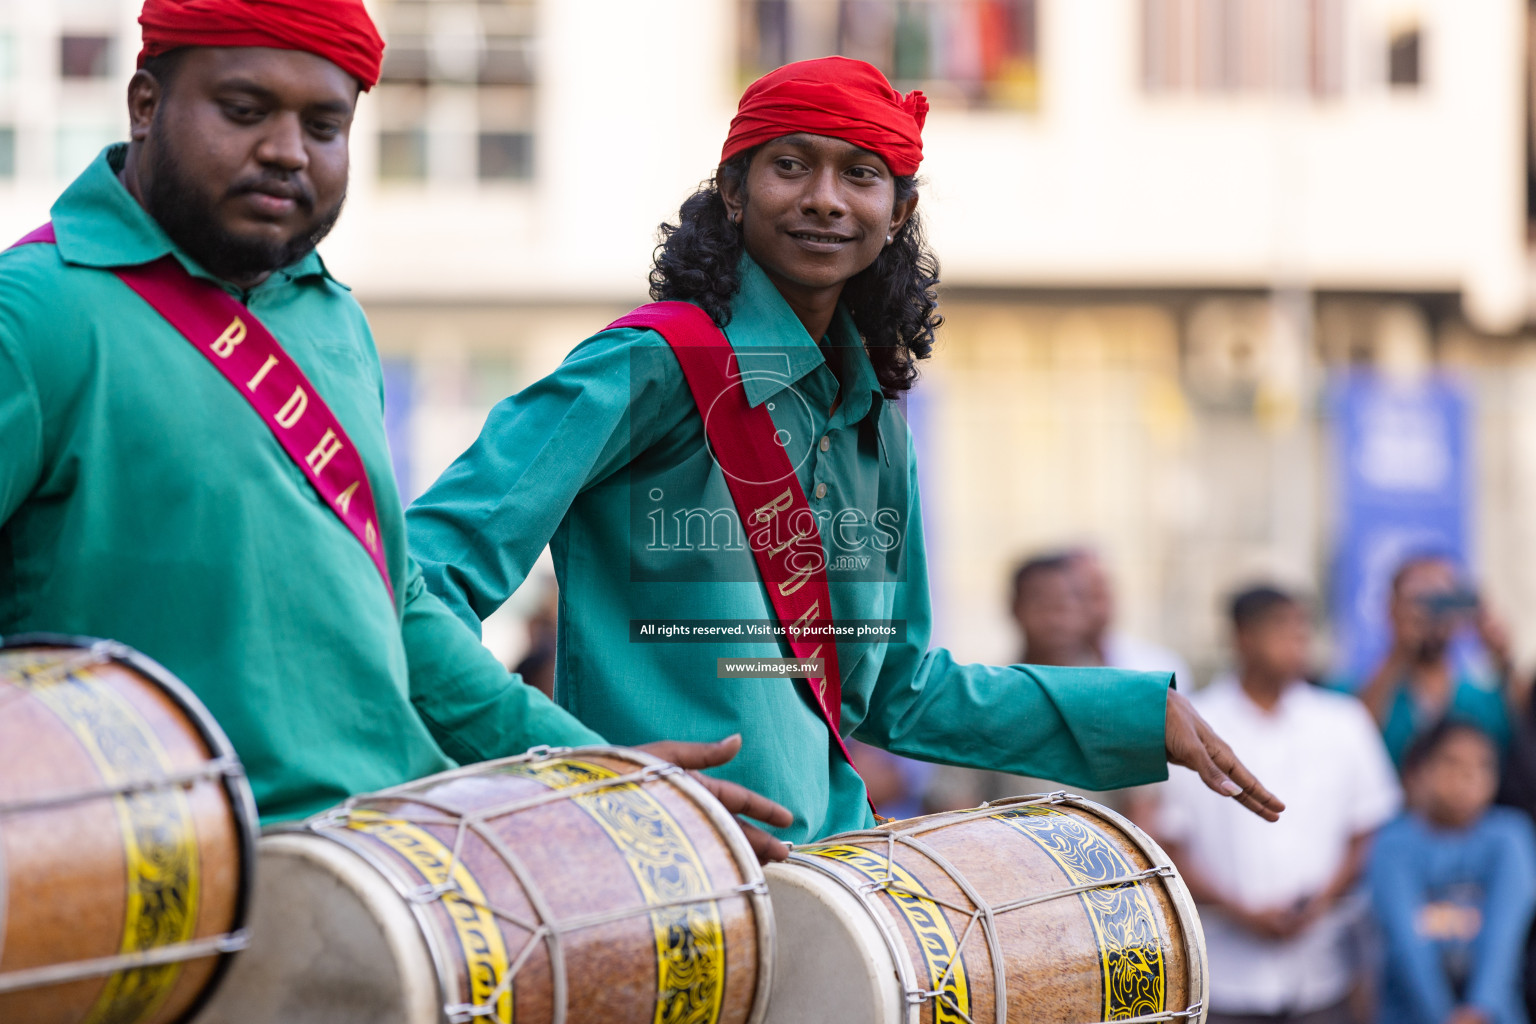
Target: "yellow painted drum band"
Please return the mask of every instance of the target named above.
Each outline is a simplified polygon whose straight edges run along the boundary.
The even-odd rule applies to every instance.
[[[132,954],[193,939],[199,899],[199,852],[189,804],[180,786],[134,792],[112,798],[121,833],[126,864],[127,896],[120,954]],[[0,660],[0,672],[30,692],[66,726],[85,749],[106,786],[168,774],[173,768],[163,747],[147,722],[122,696],[84,667],[59,673],[57,659],[19,651]],[[109,976],[82,1024],[135,1024],[150,1017],[168,997],[183,968],[180,962],[117,972]]]
[[[931,990],[942,993],[934,1001],[933,1024],[964,1024],[970,1019],[971,999],[966,963],[954,934],[942,910],[919,880],[900,865],[867,848],[851,845],[838,845],[806,851],[812,855],[828,858],[848,866],[872,882],[889,884],[885,891],[912,930],[928,970]]]
[[[711,892],[710,878],[697,851],[673,816],[638,784],[623,784],[576,795],[571,798],[607,833],[626,861],[648,905],[655,907],[650,913],[657,957],[658,993],[653,1024],[715,1024],[719,1019],[725,987],[725,952],[723,928],[717,904],[712,901],[658,906]],[[511,764],[499,769],[557,789],[619,777],[617,772],[600,765],[568,758],[544,762]]]
[[[370,836],[400,855],[429,886],[438,887],[448,884],[450,875],[459,892],[446,892],[440,900],[453,926],[463,956],[470,989],[470,1002],[477,1008],[486,1008],[508,970],[509,961],[504,939],[495,915],[487,907],[487,900],[478,881],[462,861],[454,862],[452,851],[432,834],[417,826],[374,812],[358,810],[350,813],[347,827]],[[510,984],[496,1000],[493,1019],[501,1024],[511,1024],[513,1017],[513,995]]]
[[[1166,943],[1144,884],[1139,882],[1081,892],[1080,901],[1092,925],[1099,948],[1103,982],[1103,1020],[1124,1020],[1165,1011],[1167,994],[1164,953]],[[1033,806],[990,815],[1036,843],[1058,865],[1072,885],[1090,884],[1136,873],[1138,869],[1109,839],[1078,817],[1050,807]]]

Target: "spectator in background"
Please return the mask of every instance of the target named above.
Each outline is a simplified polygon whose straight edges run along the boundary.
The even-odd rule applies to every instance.
[[[903,757],[854,740],[849,742],[850,752],[864,780],[869,798],[879,814],[887,818],[901,820],[924,814],[923,793],[939,765]]]
[[[1014,572],[1010,594],[1010,610],[1019,630],[1021,645],[1017,661],[1034,665],[1077,666],[1096,664],[1087,643],[1088,619],[1081,589],[1074,574],[1073,554],[1059,551],[1027,558]],[[928,813],[972,807],[988,801],[1026,793],[1060,789],[1060,783],[1049,780],[944,765],[933,772],[923,793],[923,807]],[[1107,799],[1105,794],[1084,793],[1100,800]]]
[[[1182,684],[1189,685],[1191,680],[1187,664],[1177,653],[1114,629],[1116,606],[1113,585],[1098,553],[1089,547],[1069,553],[1070,567],[1081,598],[1084,617],[1085,642],[1090,655],[1090,664],[1137,670],[1171,672]]]
[[[1097,551],[1086,547],[1068,553],[1070,568],[1082,603],[1084,640],[1088,653],[1088,664],[1137,670],[1170,672],[1187,690],[1194,683],[1187,663],[1175,652],[1114,629],[1116,599],[1110,577]],[[1156,811],[1156,786],[1143,786],[1117,791],[1106,800],[1145,830],[1151,827]]]
[[[1454,563],[1445,557],[1417,556],[1404,562],[1393,577],[1389,610],[1392,634],[1389,651],[1359,694],[1379,725],[1391,757],[1401,767],[1405,753],[1414,740],[1436,722],[1447,717],[1474,723],[1491,737],[1501,751],[1507,746],[1510,732],[1506,695],[1511,673],[1509,638],[1503,625],[1464,581]],[[1452,656],[1452,640],[1459,629],[1473,625],[1489,657],[1493,678],[1484,680],[1457,666]]]
[[[1012,613],[1024,644],[1018,661],[1029,664],[1065,666],[1094,664],[1094,656],[1088,645],[1088,624],[1087,609],[1074,569],[1074,556],[1062,552],[1030,558],[1021,564],[1014,574]]]
[[[1528,1020],[1520,992],[1525,945],[1536,897],[1536,835],[1529,820],[1515,810],[1490,807],[1497,783],[1497,752],[1488,734],[1469,722],[1447,718],[1416,739],[1405,757],[1404,772],[1411,810],[1381,831],[1369,863],[1369,879],[1373,910],[1385,941],[1379,1024],[1524,1024]]]
[[[1307,684],[1311,633],[1308,611],[1294,596],[1263,585],[1238,593],[1230,606],[1238,675],[1219,679],[1191,698],[1202,715],[1242,750],[1256,770],[1283,787],[1290,812],[1277,823],[1252,826],[1231,802],[1210,797],[1194,772],[1177,771],[1164,786],[1154,829],[1201,907],[1210,964],[1210,1024],[1284,1023],[1344,1024],[1350,1020],[1346,1002],[1361,972],[1351,944],[1359,903],[1348,898],[1364,866],[1369,836],[1395,813],[1400,797],[1395,774],[1373,722],[1357,699]]]
[[[553,701],[554,687],[559,596],[558,585],[551,575],[544,580],[544,588],[539,603],[527,620],[528,646],[522,657],[510,670]]]

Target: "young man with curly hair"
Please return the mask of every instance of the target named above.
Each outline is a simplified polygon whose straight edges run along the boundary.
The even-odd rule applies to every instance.
[[[1282,808],[1170,687],[1170,675],[1090,669],[963,665],[930,644],[931,618],[915,462],[900,401],[933,346],[937,265],[923,241],[916,179],[927,103],[918,92],[902,97],[870,64],[836,57],[785,65],[745,92],[713,178],[683,204],[678,224],[664,226],[650,280],[657,302],[581,343],[554,373],[496,406],[477,441],[409,511],[410,538],[430,587],[472,628],[508,598],[548,542],[561,588],[556,687],[559,703],[615,742],[741,731],[744,754],[719,774],[749,784],[791,809],[795,821],[779,835],[798,842],[872,824],[864,785],[843,749],[848,736],[911,757],[1059,779],[1098,790],[1162,779],[1169,759],[1198,768],[1211,786],[1271,819]],[[815,660],[799,679],[734,676],[717,660],[790,654]]]
[[[239,752],[264,821],[307,817],[352,796],[538,745],[597,743],[602,738],[509,674],[425,588],[406,546],[405,525],[386,447],[378,357],[362,310],[314,251],[340,215],[349,179],[349,135],[360,96],[378,82],[384,46],[361,0],[145,0],[140,19],[145,44],[127,91],[130,142],[106,148],[57,199],[50,223],[0,255],[0,635],[46,632],[108,637],[133,645],[177,673],[215,715]],[[714,745],[663,743],[652,751],[691,769],[717,764],[739,745],[734,737]],[[724,803],[783,825],[789,815],[751,794],[707,780]],[[760,856],[783,857],[779,841],[750,830]]]

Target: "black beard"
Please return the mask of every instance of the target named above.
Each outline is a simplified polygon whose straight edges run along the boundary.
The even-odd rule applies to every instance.
[[[186,253],[216,277],[233,282],[248,280],[293,264],[307,256],[330,231],[340,215],[345,195],[331,208],[311,218],[310,229],[285,242],[262,241],[237,237],[222,229],[216,217],[215,205],[200,184],[183,173],[179,163],[163,143],[149,149],[150,183],[142,198],[146,209],[169,237]],[[251,186],[261,181],[291,182],[290,176],[274,171],[260,178],[243,180],[232,187],[227,195],[251,191]],[[297,200],[304,211],[313,215],[314,197],[307,192]]]

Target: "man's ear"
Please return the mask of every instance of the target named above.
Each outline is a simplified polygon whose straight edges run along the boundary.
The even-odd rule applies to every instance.
[[[741,218],[745,200],[745,190],[741,179],[734,176],[720,176],[717,170],[716,179],[719,183],[719,191],[726,208],[728,217],[733,223],[739,223]]]
[[[915,192],[905,200],[895,204],[888,233],[893,237],[898,234],[901,229],[911,217],[918,203],[918,194]]]
[[[164,96],[164,90],[160,81],[147,71],[140,69],[134,74],[129,83],[127,96],[130,121],[130,139],[135,142],[142,142],[147,138],[155,113]]]

